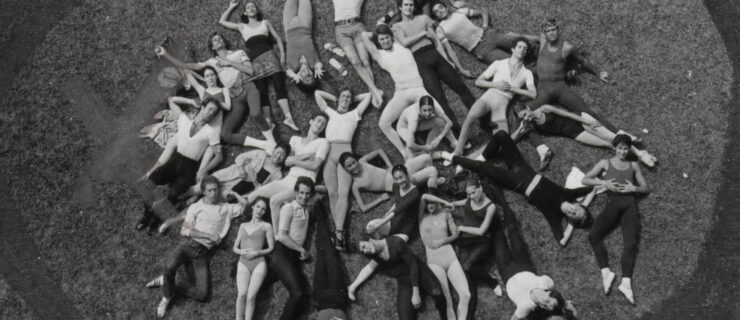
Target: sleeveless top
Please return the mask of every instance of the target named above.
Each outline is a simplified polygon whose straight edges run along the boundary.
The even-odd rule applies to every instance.
[[[246,53],[251,60],[255,59],[265,52],[272,50],[272,39],[270,36],[269,31],[264,20],[262,20],[258,26],[253,28],[248,26],[247,24],[239,24],[239,30],[245,43]]]
[[[481,226],[486,216],[489,206],[493,204],[493,202],[489,200],[488,204],[477,210],[472,209],[472,202],[469,198],[465,203],[464,210],[464,215],[462,221],[460,225],[465,226],[477,228]],[[460,238],[468,238],[479,237],[474,235],[462,232],[460,234]],[[482,237],[491,237],[490,231],[492,228],[489,227],[488,231]]]
[[[560,81],[565,80],[566,76],[565,69],[566,71],[566,62],[562,55],[563,41],[560,42],[555,52],[550,52],[546,43],[541,49],[536,63],[537,73],[540,81]]]
[[[240,248],[243,249],[261,250],[265,244],[266,233],[261,226],[254,230],[251,234],[247,232],[246,227],[242,227],[239,229],[239,233],[243,234],[241,239]],[[243,255],[240,260],[248,261]]]
[[[394,42],[391,50],[378,49],[378,64],[389,73],[395,84],[395,90],[423,87],[424,85],[412,52],[398,43]]]
[[[602,180],[607,180],[614,179],[614,183],[626,184],[628,181],[635,185],[635,170],[630,162],[628,169],[624,170],[620,170],[613,166],[609,158],[607,167],[602,175]],[[621,193],[617,193],[609,191],[608,194],[611,195],[619,195],[623,196],[629,194]]]
[[[435,215],[425,214],[421,220],[419,226],[421,237],[424,243],[429,243],[435,240],[442,240],[448,237],[448,228],[446,212],[441,212]]]
[[[563,136],[574,139],[585,130],[581,124],[574,120],[547,113],[544,114],[545,119],[544,123],[540,123],[534,122],[537,130],[546,133]]]

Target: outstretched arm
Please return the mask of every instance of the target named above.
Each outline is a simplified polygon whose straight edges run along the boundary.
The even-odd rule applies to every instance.
[[[336,97],[333,95],[327,92],[317,89],[314,93],[315,99],[319,108],[321,111],[325,111],[329,107],[326,101],[328,100],[331,101],[336,101]]]
[[[350,300],[356,301],[355,292],[360,285],[366,281],[367,281],[377,268],[379,264],[375,260],[371,260],[368,264],[361,269],[356,278],[350,285],[348,288],[348,295]]]
[[[386,201],[389,197],[387,193],[382,193],[379,197],[367,204],[365,204],[361,194],[361,190],[353,184],[352,188],[352,192],[355,200],[361,212],[365,213],[371,210],[382,202]]]
[[[280,60],[281,65],[285,66],[286,62],[286,57],[284,45],[281,38],[274,27],[272,25],[269,21],[265,20],[265,23],[271,35],[275,41],[278,47]]]
[[[371,38],[373,34],[370,32],[364,32],[361,34],[361,38],[368,52],[374,60],[378,61],[378,50],[376,46],[371,39]]]
[[[157,46],[155,49],[155,53],[159,56],[163,56],[171,62],[177,67],[197,71],[203,69],[203,65],[196,63],[185,63],[175,57],[171,55],[161,46]]]
[[[564,42],[563,49],[563,54],[565,58],[572,57],[582,66],[585,71],[598,76],[601,81],[608,82],[608,72],[601,70],[594,64],[588,59],[584,55],[580,48],[573,45],[566,41]]]
[[[221,16],[219,22],[222,26],[228,29],[237,30],[239,30],[239,24],[230,22],[228,21],[228,17],[229,17],[231,13],[239,4],[238,0],[232,0],[229,6],[226,10]]]

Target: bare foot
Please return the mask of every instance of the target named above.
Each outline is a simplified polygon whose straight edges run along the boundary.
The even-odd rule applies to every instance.
[[[299,129],[296,125],[292,117],[286,117],[284,121],[283,120],[283,124],[295,131],[299,131]]]
[[[374,107],[378,108],[382,105],[383,99],[383,91],[379,89],[372,93],[372,103]]]

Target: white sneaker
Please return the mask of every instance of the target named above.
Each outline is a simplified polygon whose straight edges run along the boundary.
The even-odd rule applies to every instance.
[[[157,309],[156,313],[158,318],[162,318],[165,316],[167,308],[169,304],[170,299],[163,297],[158,306],[157,305]]]
[[[329,60],[329,64],[339,73],[343,76],[347,76],[348,75],[348,71],[345,67],[345,66],[340,63],[339,61],[334,58],[332,58]]]
[[[615,273],[611,271],[610,271],[606,274],[602,274],[602,278],[604,290],[604,294],[608,294],[615,279]]]
[[[635,305],[635,302],[632,289],[630,285],[623,282],[618,286],[618,289],[626,298],[631,304]]]
[[[333,43],[325,43],[324,45],[324,49],[333,53],[338,56],[343,57],[347,56],[346,55],[342,48]]]
[[[497,288],[494,288],[494,292],[497,297],[502,297],[503,293],[503,290],[500,284],[495,287]]]
[[[146,288],[152,288],[161,287],[163,284],[163,276],[161,275],[152,280],[146,284]]]

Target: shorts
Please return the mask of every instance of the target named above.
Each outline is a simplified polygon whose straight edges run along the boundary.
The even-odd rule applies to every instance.
[[[361,42],[361,35],[365,30],[365,25],[360,22],[355,22],[357,23],[339,25],[335,26],[335,30],[336,40],[339,46],[339,47],[343,48],[347,46],[353,46],[357,43]]]

